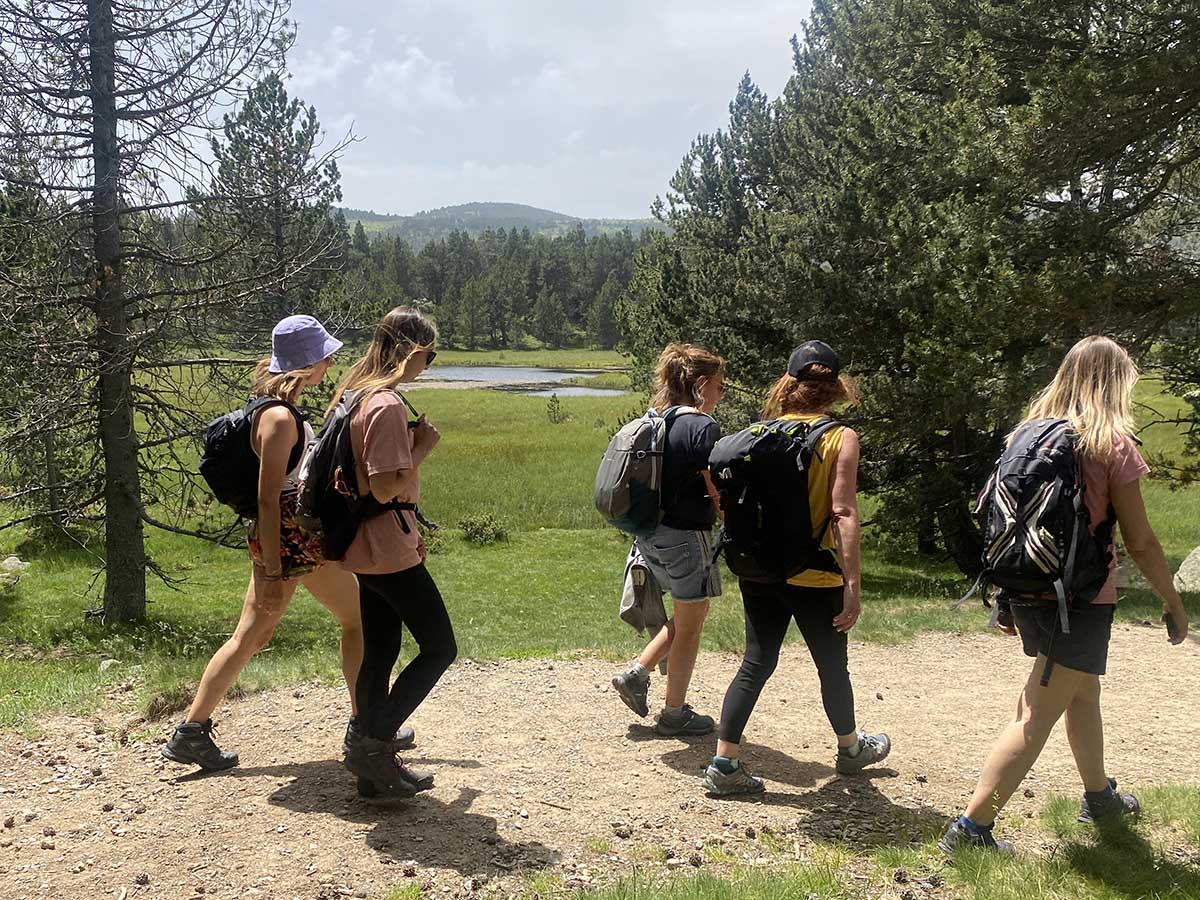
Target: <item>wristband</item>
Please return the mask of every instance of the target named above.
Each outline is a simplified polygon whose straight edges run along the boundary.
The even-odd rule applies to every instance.
[[[282,571],[277,574],[269,574],[269,573],[264,572],[261,578],[266,581],[281,581],[286,579]]]

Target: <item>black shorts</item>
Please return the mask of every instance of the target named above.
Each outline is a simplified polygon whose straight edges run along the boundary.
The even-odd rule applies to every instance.
[[[1049,603],[1038,606],[1012,606],[1014,621],[1021,637],[1025,654],[1031,658],[1043,653],[1057,665],[1097,675],[1105,675],[1111,631],[1115,608],[1112,604],[1092,605],[1086,608],[1071,610],[1069,614],[1070,633],[1063,633],[1058,626],[1058,610],[1056,605]]]

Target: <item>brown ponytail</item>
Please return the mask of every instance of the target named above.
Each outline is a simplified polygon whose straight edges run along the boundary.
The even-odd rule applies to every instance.
[[[702,401],[698,389],[700,378],[712,379],[723,373],[725,362],[723,358],[700,346],[682,343],[671,343],[662,351],[655,367],[656,392],[651,405],[660,412],[674,406],[699,406]]]

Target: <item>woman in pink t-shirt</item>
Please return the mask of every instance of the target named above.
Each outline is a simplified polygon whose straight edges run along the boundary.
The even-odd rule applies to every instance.
[[[412,730],[402,726],[457,656],[454,632],[439,590],[424,565],[425,553],[414,509],[392,510],[364,520],[340,565],[358,578],[364,637],[364,653],[356,685],[358,713],[347,729],[345,765],[359,780],[359,792],[365,795],[408,796],[432,787],[432,775],[409,768],[399,761],[394,753],[412,742]],[[437,332],[434,323],[414,308],[397,307],[381,320],[365,355],[348,371],[334,399],[335,404],[346,390],[360,394],[350,424],[358,485],[367,486],[379,503],[417,504],[420,494],[419,466],[438,443],[440,434],[423,416],[410,423],[406,403],[395,389],[414,380],[434,360]],[[400,653],[402,626],[416,639],[420,652],[391,683],[391,673]]]
[[[1140,806],[1132,794],[1116,794],[1116,782],[1108,778],[1104,763],[1104,739],[1100,703],[1100,677],[1105,671],[1116,597],[1115,562],[1103,587],[1088,607],[1071,609],[1069,634],[1055,628],[1057,608],[1016,604],[1001,625],[1008,633],[1020,632],[1026,654],[1037,659],[1018,700],[1016,717],[1005,729],[991,751],[965,813],[949,826],[938,846],[948,852],[967,846],[1012,852],[1011,842],[997,842],[991,833],[996,817],[1033,765],[1057,721],[1065,716],[1067,737],[1085,789],[1079,821],[1100,823],[1138,813]],[[1067,419],[1075,431],[1092,531],[1113,511],[1128,553],[1163,600],[1170,643],[1181,644],[1189,631],[1185,611],[1162,548],[1148,521],[1138,481],[1149,469],[1133,441],[1132,393],[1139,373],[1125,350],[1108,338],[1093,335],[1080,341],[1068,352],[1053,381],[1036,396],[1025,419]],[[1042,675],[1051,660],[1054,676],[1043,686]]]

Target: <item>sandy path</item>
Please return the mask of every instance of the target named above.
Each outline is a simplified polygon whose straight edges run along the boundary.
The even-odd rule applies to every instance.
[[[48,721],[44,741],[0,735],[0,815],[12,818],[0,831],[0,896],[39,898],[283,898],[384,897],[391,887],[416,879],[437,896],[505,893],[520,887],[522,874],[550,867],[570,885],[595,883],[632,868],[714,867],[718,857],[763,864],[769,855],[761,832],[774,831],[788,852],[813,840],[841,838],[853,845],[904,844],[934,831],[965,799],[987,746],[1006,717],[1028,665],[1014,643],[985,636],[935,635],[901,647],[854,646],[851,659],[862,726],[888,730],[896,743],[892,757],[868,778],[835,778],[814,672],[801,646],[790,645],[749,726],[747,761],[771,789],[764,801],[714,801],[701,794],[697,775],[712,749],[713,739],[659,739],[621,705],[607,685],[614,666],[595,659],[456,664],[414,720],[420,743],[412,759],[437,771],[437,789],[403,805],[386,807],[359,800],[335,756],[344,729],[345,699],[338,689],[305,686],[235,701],[221,712],[219,739],[241,751],[242,767],[224,775],[194,778],[157,757],[168,723],[136,726],[124,747],[119,742],[120,702],[104,715]],[[1115,632],[1103,704],[1109,724],[1109,770],[1125,784],[1195,783],[1200,757],[1200,647],[1168,648],[1161,631],[1122,625]],[[1003,826],[1010,832],[1043,803],[1046,792],[1079,790],[1061,727],[1028,782],[1033,798],[1018,794]],[[710,653],[699,661],[691,702],[714,714],[738,659]],[[661,701],[660,679],[651,694]]]

